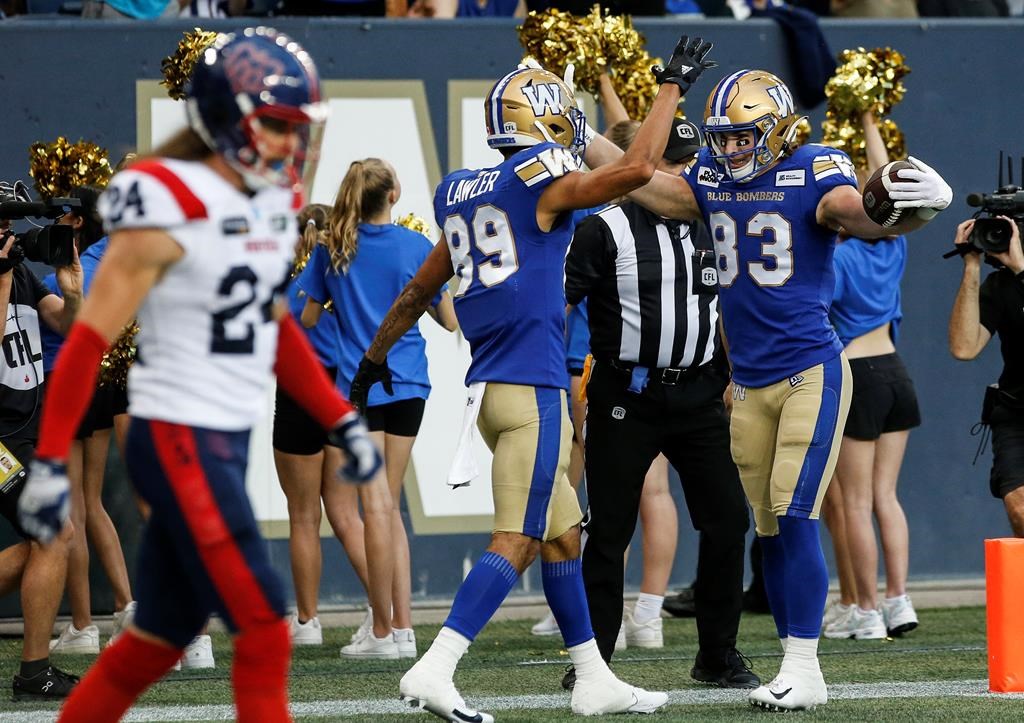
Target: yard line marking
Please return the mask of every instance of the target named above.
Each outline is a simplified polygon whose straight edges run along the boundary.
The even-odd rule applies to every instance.
[[[886,682],[878,683],[851,683],[829,685],[828,692],[830,701],[890,698],[954,697],[1011,699],[1024,700],[1024,693],[989,693],[987,680],[961,681]],[[290,709],[296,718],[305,716],[322,717],[332,716],[421,714],[421,710],[411,708],[396,699],[364,699],[306,702],[293,702]],[[138,722],[233,720],[235,716],[233,704],[181,706],[148,706],[132,708],[123,720]],[[483,711],[559,709],[568,709],[569,694],[563,694],[475,697],[469,703]],[[737,690],[693,688],[669,691],[669,703],[675,705],[713,705],[746,703],[746,692]],[[0,713],[0,723],[50,723],[56,717],[53,709],[29,711],[10,711]]]

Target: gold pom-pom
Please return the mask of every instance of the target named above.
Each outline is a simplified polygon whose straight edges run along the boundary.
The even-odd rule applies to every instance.
[[[592,13],[581,18],[557,9],[551,9],[541,12],[531,11],[517,31],[521,43],[527,54],[535,59],[542,67],[562,78],[567,66],[571,62],[575,67],[575,84],[580,88],[593,94],[597,92],[599,75],[606,69],[606,62],[602,52],[600,27],[602,22],[599,13]]]
[[[653,65],[663,64],[661,58],[651,57],[645,49],[630,66],[619,64],[612,68],[610,76],[613,87],[624,106],[630,119],[642,121],[647,115],[658,92],[658,84],[650,69]]]
[[[68,196],[72,189],[81,186],[95,186],[101,188],[106,186],[112,174],[106,149],[88,141],[80,140],[76,143],[70,143],[67,138],[61,136],[51,143],[46,144],[41,142],[34,143],[30,148],[29,172],[34,180],[35,189],[45,199]]]
[[[185,33],[174,54],[163,59],[161,63],[161,67],[164,77],[161,83],[167,87],[169,96],[177,101],[184,98],[184,88],[190,78],[195,64],[204,51],[218,38],[218,32],[205,31],[197,27],[191,31]]]
[[[128,372],[136,356],[137,350],[135,341],[139,328],[137,321],[133,321],[124,328],[118,338],[103,356],[101,362],[99,376],[99,386],[114,386],[120,389],[126,388]]]
[[[825,86],[825,93],[828,100],[828,109],[838,116],[857,118],[865,112],[872,111],[878,116],[886,115],[904,97],[906,90],[902,80],[910,71],[902,54],[889,47],[869,50],[862,48],[843,50],[838,57],[839,65],[834,75]]]
[[[395,224],[419,233],[429,238],[432,230],[430,224],[424,219],[410,212],[396,220]]]
[[[859,122],[837,116],[829,110],[822,125],[823,133],[822,143],[847,153],[857,168],[868,168],[868,163],[863,128]],[[887,118],[879,122],[879,130],[890,160],[902,159],[906,157],[906,144],[904,135],[895,122]]]

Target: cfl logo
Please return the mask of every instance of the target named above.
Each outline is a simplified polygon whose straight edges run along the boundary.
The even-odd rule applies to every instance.
[[[620,420],[624,419],[626,412],[624,408],[617,406],[612,409],[611,415],[613,419]]]
[[[712,268],[704,268],[701,273],[701,281],[704,286],[714,286],[717,282],[718,279],[716,270]]]

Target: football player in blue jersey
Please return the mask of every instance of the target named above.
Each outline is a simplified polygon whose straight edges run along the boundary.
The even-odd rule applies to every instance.
[[[490,169],[456,171],[444,178],[435,195],[435,214],[444,236],[385,317],[352,383],[352,398],[364,405],[370,385],[389,378],[385,354],[418,318],[453,272],[459,281],[454,300],[459,321],[473,353],[467,379],[478,405],[478,426],[494,455],[492,472],[495,518],[491,543],[457,592],[449,617],[431,647],[400,681],[402,698],[450,721],[493,721],[491,716],[468,709],[452,683],[457,662],[539,552],[541,556],[543,587],[578,675],[570,706],[579,714],[651,712],[665,705],[668,696],[632,687],[615,677],[602,659],[590,625],[581,572],[579,532],[580,508],[566,475],[572,434],[566,404],[564,258],[573,231],[571,211],[601,205],[649,182],[666,144],[672,118],[680,97],[712,62],[706,58],[712,44],[683,36],[666,67],[653,70],[661,86],[650,113],[629,151],[619,160],[591,173],[580,173],[579,159],[592,137],[569,85],[547,71],[523,66],[498,80],[485,102],[488,145],[501,151],[506,160]]]
[[[943,179],[926,164],[911,158],[912,169],[901,170],[889,193],[898,207],[911,209],[897,225],[883,229],[865,213],[851,161],[844,153],[814,143],[797,147],[794,138],[800,119],[787,86],[771,72],[741,69],[720,81],[708,98],[703,125],[708,144],[688,173],[679,178],[660,173],[630,197],[665,217],[684,219],[705,218],[717,250],[723,328],[728,342],[733,375],[732,450],[761,537],[767,592],[785,655],[778,677],[750,693],[750,703],[778,709],[805,709],[827,702],[827,692],[817,659],[817,642],[829,582],[816,525],[822,499],[834,469],[850,398],[850,368],[828,316],[834,278],[832,258],[836,229],[865,239],[913,231],[948,205],[953,194]],[[595,138],[586,157],[589,165],[613,162],[622,154],[610,143]]]

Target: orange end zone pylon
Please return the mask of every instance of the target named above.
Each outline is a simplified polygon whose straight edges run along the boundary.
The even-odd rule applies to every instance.
[[[1024,692],[1024,539],[1018,538],[985,539],[988,662],[989,670],[989,687],[992,692]]]

